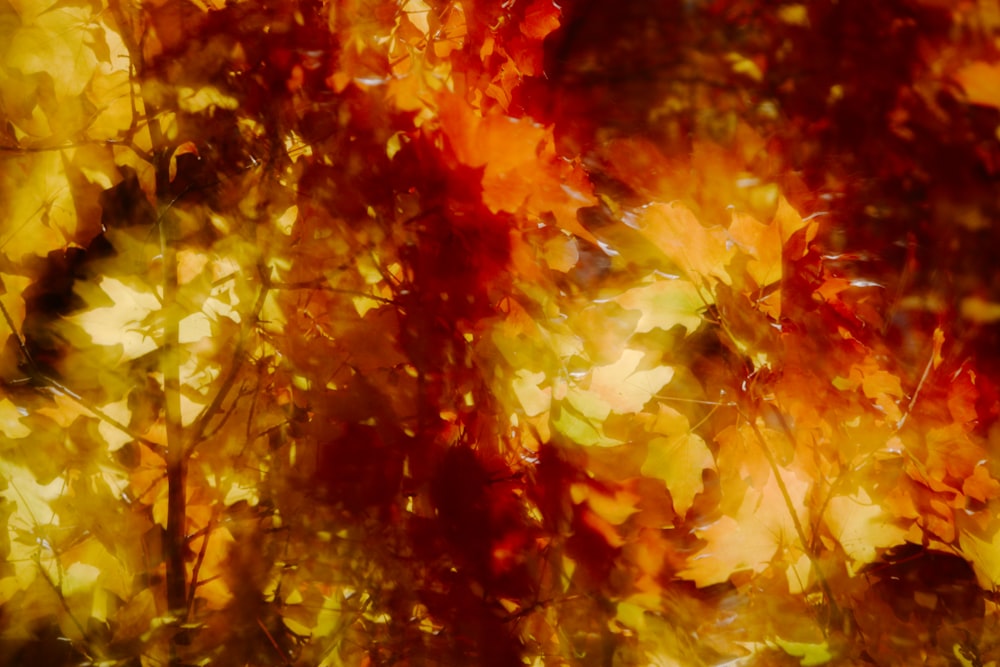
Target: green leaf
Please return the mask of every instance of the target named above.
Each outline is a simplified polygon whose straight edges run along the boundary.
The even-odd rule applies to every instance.
[[[816,643],[810,643],[792,642],[777,638],[774,643],[791,656],[801,658],[800,664],[804,667],[810,667],[825,664],[835,657],[829,647],[828,642]]]

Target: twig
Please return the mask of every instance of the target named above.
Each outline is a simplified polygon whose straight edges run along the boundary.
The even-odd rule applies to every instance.
[[[0,312],[14,337],[21,355],[29,368],[28,379],[42,388],[63,394],[91,413],[100,420],[112,426],[136,441],[155,449],[160,448],[162,445],[143,437],[121,422],[115,419],[60,381],[44,373],[35,361],[4,304],[0,300]]]
[[[820,586],[829,601],[831,616],[831,621],[840,619],[843,615],[833,595],[832,590],[814,554],[811,549],[790,494],[781,474],[781,469],[755,421],[744,416],[754,433],[758,443],[772,471],[799,540]]]

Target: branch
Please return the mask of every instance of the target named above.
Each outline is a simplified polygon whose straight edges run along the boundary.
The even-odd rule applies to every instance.
[[[163,446],[142,436],[123,423],[112,417],[66,385],[60,381],[44,373],[35,361],[4,304],[0,301],[0,312],[15,339],[21,355],[28,367],[28,378],[34,385],[66,396],[102,421],[112,426],[136,441],[146,445],[154,450]]]
[[[842,619],[842,612],[834,597],[828,581],[825,576],[815,555],[810,548],[810,543],[807,539],[790,494],[781,474],[781,469],[755,421],[745,415],[744,416],[754,433],[757,441],[773,473],[787,510],[792,520],[797,536],[806,555],[809,559],[812,569],[823,592],[829,601],[831,616],[831,624]]]

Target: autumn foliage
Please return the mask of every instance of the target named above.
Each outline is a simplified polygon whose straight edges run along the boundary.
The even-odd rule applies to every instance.
[[[0,471],[0,663],[15,665],[862,665],[996,665],[1000,659],[1000,388],[1000,302],[993,250],[1000,241],[1000,15],[995,2],[524,0],[9,0],[0,3]]]

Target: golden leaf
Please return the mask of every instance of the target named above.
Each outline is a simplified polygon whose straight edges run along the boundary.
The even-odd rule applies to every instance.
[[[695,284],[709,284],[712,277],[728,285],[732,284],[732,280],[726,268],[735,255],[736,249],[731,244],[726,230],[721,227],[705,228],[690,209],[681,202],[673,202],[669,204],[655,203],[649,204],[642,208],[637,224],[642,234],[646,237]]]
[[[127,280],[105,276],[101,280],[97,289],[103,293],[103,300],[110,300],[111,305],[94,307],[68,318],[88,333],[95,344],[105,346],[122,345],[122,360],[135,359],[157,348],[157,341],[150,333],[147,318],[161,307],[160,299],[138,280],[132,279]],[[80,295],[89,303],[96,301],[101,296],[88,294],[89,290],[83,283],[77,290],[85,293]]]
[[[795,526],[775,476],[771,475],[762,489],[748,489],[735,516],[722,515],[707,527],[696,529],[695,534],[707,544],[696,554],[688,559],[686,567],[677,574],[701,587],[726,582],[733,573],[746,570],[757,573],[762,572],[783,547],[793,547],[800,552],[803,547],[798,542]],[[805,515],[805,499],[810,486],[809,480],[790,470],[782,470],[782,478],[793,506],[799,514]],[[800,516],[801,525],[807,525],[806,521]]]
[[[637,350],[625,349],[617,362],[596,368],[592,372],[590,391],[604,400],[612,410],[620,414],[635,413],[640,412],[647,402],[665,385],[672,379],[675,370],[666,366],[659,366],[646,370],[637,370],[645,354]]]
[[[702,471],[715,468],[715,460],[707,445],[699,435],[686,431],[667,437],[656,437],[649,442],[647,457],[642,467],[642,474],[648,477],[663,480],[671,496],[675,512],[683,517],[691,506],[695,496],[703,491]]]
[[[667,330],[679,325],[685,328],[688,333],[694,332],[702,323],[702,312],[707,304],[698,290],[691,282],[680,280],[657,280],[649,284],[633,288],[618,296],[615,301],[625,309],[641,311],[641,316],[636,327],[636,333],[644,333],[656,328]]]

